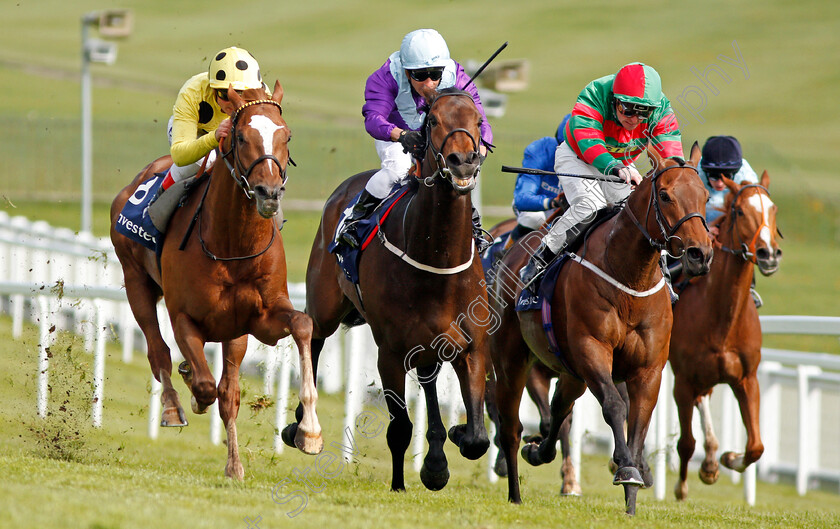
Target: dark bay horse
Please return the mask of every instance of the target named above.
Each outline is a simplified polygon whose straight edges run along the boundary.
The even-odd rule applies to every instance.
[[[652,476],[643,456],[644,439],[658,395],[662,370],[667,360],[672,316],[670,299],[659,266],[661,249],[680,255],[687,272],[697,275],[707,273],[713,252],[703,216],[708,195],[695,170],[701,152],[697,144],[692,147],[690,165],[679,159],[662,159],[654,150],[648,150],[655,171],[631,193],[622,211],[593,230],[584,243],[583,262],[569,263],[561,270],[551,303],[551,319],[560,354],[550,352],[539,311],[514,312],[515,300],[522,288],[517,272],[535,250],[545,230],[525,237],[504,257],[494,287],[490,305],[502,315],[501,328],[490,336],[490,348],[497,381],[497,401],[501,423],[501,442],[508,468],[509,501],[521,503],[516,455],[522,428],[518,416],[520,401],[530,366],[538,360],[558,374],[558,383],[551,405],[551,423],[548,438],[524,455],[531,462],[547,463],[555,458],[557,434],[576,400],[588,386],[601,405],[605,419],[612,430],[615,443],[613,458],[618,467],[613,483],[624,485],[626,512],[634,515],[638,486],[652,486]],[[625,381],[629,396],[629,409],[615,386],[617,381]],[[625,419],[628,424],[627,439],[624,430]]]
[[[485,453],[489,445],[483,414],[485,382],[487,333],[495,322],[488,308],[481,265],[472,236],[470,191],[474,188],[480,168],[479,150],[481,116],[468,93],[446,88],[431,102],[424,127],[427,144],[414,196],[397,202],[380,232],[382,238],[373,241],[360,257],[358,291],[345,277],[333,256],[326,249],[333,240],[341,212],[375,171],[361,173],[346,179],[328,199],[311,253],[306,277],[307,311],[314,321],[313,352],[316,358],[326,338],[334,333],[340,324],[369,323],[378,347],[378,368],[391,418],[386,437],[392,457],[392,490],[404,490],[404,456],[410,442],[412,427],[405,405],[405,380],[407,372],[415,367],[427,402],[429,450],[419,476],[428,489],[439,490],[448,483],[449,471],[443,448],[447,434],[439,412],[435,383],[442,361],[450,361],[456,371],[467,413],[467,424],[452,427],[448,435],[465,457],[475,460]],[[294,432],[294,422],[285,431]]]
[[[685,499],[688,491],[687,468],[695,449],[695,440],[692,434],[693,407],[698,407],[705,436],[705,459],[699,472],[701,480],[708,484],[714,483],[720,474],[716,456],[718,444],[713,432],[709,408],[709,397],[715,384],[728,384],[736,397],[747,433],[746,445],[743,453],[725,452],[719,460],[725,467],[741,472],[761,457],[763,450],[759,428],[759,388],[757,370],[761,357],[762,336],[757,310],[749,292],[755,264],[763,275],[768,276],[777,271],[783,254],[776,240],[776,207],[768,195],[769,177],[765,170],[759,184],[746,183],[739,185],[724,177],[724,181],[729,190],[724,215],[720,218],[715,257],[708,275],[692,281],[681,294],[674,308],[674,320],[670,348],[670,362],[674,372],[674,397],[678,407],[681,435],[677,446],[680,459],[680,478],[674,489],[677,499]]]
[[[162,426],[184,426],[188,423],[171,380],[172,365],[169,348],[161,337],[155,304],[164,297],[178,346],[186,361],[180,370],[192,393],[192,411],[202,414],[219,397],[219,413],[226,426],[228,451],[225,476],[241,480],[245,476],[238,452],[236,421],[240,403],[239,368],[246,352],[248,333],[270,346],[291,333],[300,351],[301,391],[304,413],[295,444],[306,453],[319,453],[324,446],[315,409],[317,398],[310,349],[312,326],[310,317],[293,309],[287,289],[285,253],[279,229],[283,222],[280,201],[284,193],[290,132],[281,114],[282,86],[277,82],[271,99],[266,99],[263,90],[247,90],[241,95],[228,89],[229,102],[222,109],[230,115],[234,126],[220,146],[220,153],[209,177],[172,216],[158,266],[154,252],[116,232],[114,226],[123,207],[141,183],[172,165],[168,155],[147,166],[113,201],[111,209],[111,238],[123,269],[127,297],[135,317],[146,338],[151,372],[162,385]],[[204,356],[204,344],[208,342],[222,342],[224,366],[217,388]],[[182,252],[178,247],[204,194],[198,221]]]

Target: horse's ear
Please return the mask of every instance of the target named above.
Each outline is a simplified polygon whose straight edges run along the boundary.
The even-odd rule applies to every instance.
[[[691,164],[697,167],[700,161],[702,154],[701,150],[697,141],[695,141],[690,151],[690,160]]]
[[[281,103],[284,93],[283,88],[279,80],[276,80],[272,94],[272,100],[279,104]]]
[[[760,182],[762,186],[768,189],[769,189],[769,183],[770,179],[767,170],[764,170],[761,177]]]
[[[649,144],[646,149],[646,152],[648,156],[654,173],[658,172],[664,166],[663,159],[659,153]]]
[[[232,85],[229,85],[227,92],[228,99],[233,105],[233,109],[239,109],[244,103],[241,97],[237,91],[232,88]]]
[[[726,186],[733,194],[737,194],[741,186],[733,180],[727,177],[722,175],[722,181]]]

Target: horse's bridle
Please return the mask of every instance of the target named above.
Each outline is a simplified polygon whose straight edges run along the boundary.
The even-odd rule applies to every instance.
[[[255,167],[264,160],[270,160],[277,164],[284,185],[287,181],[286,168],[283,167],[277,157],[272,154],[264,154],[258,157],[248,166],[246,170],[242,171],[244,165],[241,161],[236,147],[237,143],[235,139],[236,129],[240,112],[244,109],[251,106],[263,104],[270,104],[276,106],[280,111],[282,116],[282,106],[274,100],[268,99],[266,100],[257,100],[246,103],[237,109],[234,113],[231,119],[232,125],[229,136],[230,140],[230,149],[226,152],[222,152],[222,144],[219,145],[219,157],[223,159],[229,170],[231,175],[249,199],[254,199],[254,193],[248,181],[250,174]],[[226,159],[233,153],[233,165]],[[293,164],[290,157],[289,162]]]
[[[422,180],[425,185],[429,187],[433,186],[435,180],[439,175],[442,179],[452,183],[451,178],[452,174],[446,163],[445,158],[442,152],[448,139],[456,133],[460,132],[466,134],[473,144],[473,152],[480,158],[479,145],[474,136],[467,130],[463,128],[455,128],[448,132],[441,143],[439,148],[435,147],[432,141],[431,136],[432,126],[430,118],[432,109],[437,101],[446,96],[463,96],[472,99],[472,95],[465,91],[462,91],[444,92],[438,95],[433,101],[427,113],[423,127],[426,140],[426,144],[423,150],[424,152],[428,149],[432,152],[437,168],[431,176],[427,177]],[[481,168],[481,164],[480,162],[473,177],[478,178]]]
[[[762,203],[762,221],[752,238],[748,244],[742,241],[739,234],[738,239],[737,249],[729,248],[722,245],[721,249],[726,252],[738,256],[757,265],[756,246],[756,242],[760,234],[761,230],[765,227],[770,230],[764,219],[763,201]],[[763,186],[759,184],[747,184],[740,188],[734,196],[732,202],[730,209],[730,218],[732,219],[730,225],[730,240],[735,241],[735,225],[737,221],[737,209],[736,204],[740,195],[745,189],[752,188],[757,188],[765,192],[769,196],[769,191]]]
[[[691,169],[697,172],[697,168],[690,165],[672,165],[664,168],[655,173],[651,178],[651,198],[648,203],[648,207],[645,215],[645,219],[649,218],[651,207],[654,209],[655,217],[661,233],[664,239],[664,243],[655,239],[649,234],[644,226],[638,221],[630,208],[626,206],[625,208],[632,220],[642,233],[651,245],[661,251],[663,249],[673,258],[680,258],[685,251],[684,245],[681,245],[681,252],[677,255],[672,255],[667,247],[672,239],[683,240],[678,236],[674,235],[681,225],[691,219],[696,217],[700,219],[708,233],[708,226],[704,216],[698,212],[693,212],[686,215],[677,221],[673,227],[670,227],[668,222],[662,213],[658,198],[656,183],[658,179],[662,174],[671,169]]]

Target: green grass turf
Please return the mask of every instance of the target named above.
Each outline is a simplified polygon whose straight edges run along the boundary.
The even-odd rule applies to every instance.
[[[651,491],[640,491],[636,518],[628,519],[623,513],[623,494],[613,485],[603,456],[585,456],[580,477],[584,497],[560,498],[557,463],[538,468],[520,465],[523,505],[508,505],[505,481],[490,485],[485,476],[486,460],[466,461],[447,442],[446,451],[452,476],[446,488],[438,492],[425,491],[408,459],[405,466],[407,493],[389,493],[390,465],[384,434],[367,439],[356,433],[357,457],[345,467],[335,463],[325,469],[337,475],[329,480],[311,481],[323,491],[308,494],[308,504],[294,519],[285,514],[298,506],[298,502],[275,503],[271,491],[281,481],[309,468],[314,476],[314,458],[288,449],[281,456],[272,453],[274,407],[255,413],[248,407],[261,393],[262,380],[244,377],[242,404],[238,422],[240,447],[246,476],[244,483],[233,483],[222,476],[226,448],[209,443],[209,418],[188,413],[189,427],[163,430],[154,442],[147,437],[147,411],[149,396],[149,369],[142,355],[136,355],[132,364],[122,364],[118,347],[108,347],[102,428],[90,427],[90,408],[92,357],[83,351],[79,340],[62,333],[51,348],[49,417],[40,420],[35,413],[37,378],[37,329],[27,325],[21,340],[12,340],[10,319],[0,316],[0,433],[0,463],[5,473],[0,485],[0,527],[119,528],[247,527],[244,519],[262,517],[260,527],[312,526],[373,527],[540,527],[561,524],[565,527],[641,526],[653,528],[706,527],[837,527],[840,511],[835,494],[815,490],[800,498],[792,486],[758,482],[756,507],[745,506],[740,487],[724,476],[712,487],[702,485],[694,472],[689,478],[690,498],[678,504],[669,492],[676,476],[668,472],[669,493],[662,503],[655,500]],[[338,452],[330,443],[340,442],[344,408],[340,395],[320,395],[319,414],[329,451]],[[179,379],[173,382],[186,403],[189,393]],[[302,486],[280,488],[277,499]]]

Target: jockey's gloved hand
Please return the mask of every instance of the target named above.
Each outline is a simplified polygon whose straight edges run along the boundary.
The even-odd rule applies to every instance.
[[[549,209],[554,209],[563,206],[564,208],[568,208],[568,204],[565,198],[565,195],[558,195],[549,201]]]
[[[628,184],[634,185],[638,185],[642,181],[642,177],[640,173],[634,167],[630,166],[617,166],[612,169],[612,174],[621,178]]]
[[[400,133],[398,141],[403,146],[403,151],[410,154],[417,159],[422,159],[425,148],[425,142],[420,131],[404,130]]]

